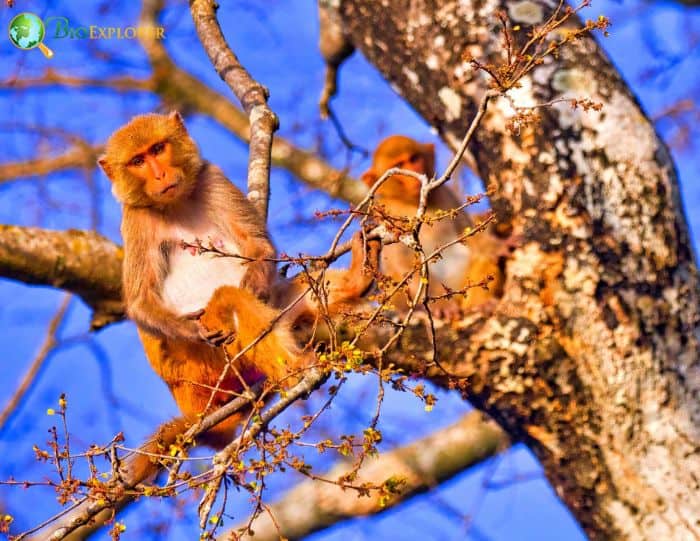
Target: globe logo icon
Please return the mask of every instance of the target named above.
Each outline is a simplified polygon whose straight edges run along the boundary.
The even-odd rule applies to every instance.
[[[45,36],[45,29],[44,24],[40,17],[32,13],[26,12],[19,14],[12,19],[9,25],[9,33],[10,41],[17,47],[24,50],[30,50],[38,47],[46,58],[51,58],[54,52],[42,43]]]

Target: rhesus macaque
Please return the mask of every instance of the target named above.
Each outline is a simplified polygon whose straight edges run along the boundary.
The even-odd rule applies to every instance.
[[[275,322],[281,311],[263,301],[273,293],[280,307],[286,288],[297,291],[299,286],[294,280],[275,285],[275,251],[262,220],[244,195],[228,180],[217,166],[203,161],[178,112],[167,115],[150,114],[138,116],[112,134],[99,163],[112,182],[114,195],[123,204],[122,233],[124,242],[123,287],[127,314],[136,323],[149,363],[169,387],[184,417],[164,424],[143,449],[154,454],[174,443],[186,427],[230,400],[246,386],[267,378],[286,386],[293,384],[300,370],[312,362],[314,353],[302,351],[290,329],[297,319],[318,309],[310,299],[301,304],[292,315]],[[373,277],[358,272],[356,281],[339,271],[338,275],[330,274],[331,290],[339,302],[366,290]],[[230,441],[241,419],[242,413],[217,424],[200,439],[205,443],[219,448]],[[137,456],[127,468],[131,482],[140,481],[156,472],[148,457]],[[192,247],[201,241],[236,257],[224,257]],[[268,330],[262,339],[228,368],[226,355],[231,359]],[[362,270],[355,261],[352,271]]]
[[[454,244],[441,252],[442,258],[429,264],[430,281],[427,293],[432,297],[444,295],[445,291],[441,284],[453,290],[459,290],[468,284],[481,282],[489,275],[494,277],[487,289],[476,287],[468,289],[463,301],[445,298],[435,302],[430,306],[438,316],[450,318],[457,316],[461,310],[482,306],[501,294],[503,276],[498,262],[504,251],[504,242],[487,231],[483,231],[467,238],[461,243]],[[422,144],[408,137],[393,135],[383,140],[375,150],[371,167],[362,176],[362,181],[371,187],[386,170],[394,167],[427,175],[429,179],[434,174],[435,158],[434,145]],[[376,198],[386,209],[390,215],[406,218],[414,217],[418,207],[421,184],[417,179],[406,175],[392,175],[376,190]],[[426,256],[463,234],[465,228],[473,224],[467,212],[460,211],[453,217],[447,217],[421,226],[419,238]],[[415,251],[402,242],[384,246],[381,257],[381,268],[383,273],[398,282],[417,264]],[[425,217],[430,218],[443,211],[449,211],[460,207],[461,203],[452,191],[444,184],[429,193]],[[417,272],[409,283],[408,291],[413,298],[420,282]],[[393,303],[400,309],[405,309],[407,305],[403,298],[394,298]]]

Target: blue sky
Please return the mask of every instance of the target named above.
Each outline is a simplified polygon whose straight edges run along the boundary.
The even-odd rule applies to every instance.
[[[158,423],[177,413],[167,389],[148,368],[131,322],[116,324],[93,336],[86,333],[90,313],[75,299],[59,333],[63,344],[48,358],[36,384],[14,416],[0,432],[0,478],[41,480],[50,470],[34,462],[31,445],[45,443],[47,430],[57,420],[45,414],[63,392],[68,394],[70,427],[74,446],[107,441],[121,429],[134,445]],[[537,461],[520,445],[498,458],[464,473],[437,489],[378,517],[353,520],[312,536],[313,540],[393,539],[399,530],[403,539],[538,540],[579,540],[585,537],[543,478]],[[317,26],[314,2],[230,2],[220,8],[220,20],[230,44],[249,71],[271,90],[271,105],[281,119],[280,134],[307,148],[321,148],[336,166],[345,166],[341,146],[330,127],[316,121],[316,103],[323,76],[322,65],[316,48]],[[690,56],[691,33],[700,31],[697,13],[682,10],[670,2],[658,4],[595,2],[585,16],[592,18],[602,13],[612,18],[611,37],[602,42],[649,114],[655,115],[674,101],[697,94],[698,55]],[[133,114],[154,110],[159,101],[148,94],[52,88],[21,92],[0,90],[0,162],[32,157],[36,152],[58,153],[66,147],[60,136],[32,133],[36,126],[64,130],[97,144]],[[100,210],[99,232],[118,242],[119,209],[110,194],[107,180],[98,170],[87,178],[97,186],[95,196],[86,187],[86,175],[79,170],[0,185],[0,223],[62,229],[91,227],[91,204]],[[351,139],[369,148],[385,135],[398,132],[436,143],[437,138],[358,53],[343,68],[336,108]],[[3,353],[4,377],[0,378],[0,404],[7,402],[38,348],[64,293],[0,280],[0,343]],[[98,77],[117,75],[147,76],[149,69],[137,41],[100,42],[97,47],[118,57],[113,64],[95,59],[94,42],[52,38],[50,30],[45,42],[56,52],[49,64],[38,50],[25,52],[0,39],[0,80],[37,76],[48,65],[71,74]],[[320,251],[338,226],[309,221],[314,211],[341,205],[300,185],[284,171],[273,172],[270,227],[277,246],[288,253]],[[455,421],[470,408],[457,396],[437,390],[439,401],[432,413],[424,413],[422,404],[405,394],[389,393],[382,420],[386,449]],[[18,0],[16,9],[0,8],[0,27],[22,10],[45,16],[65,16],[76,25],[128,26],[138,19],[137,5],[70,1],[38,2]],[[166,46],[180,65],[224,93],[228,92],[211,68],[193,32],[186,3],[165,10]],[[208,118],[190,117],[187,124],[206,158],[218,163],[235,183],[244,186],[247,156],[245,147]],[[338,398],[323,428],[334,433],[362,432],[373,410],[376,385],[370,378],[357,378]],[[15,515],[22,530],[58,510],[52,490],[42,488],[20,489],[0,486],[0,508]],[[674,152],[691,229],[700,233],[700,187],[695,149]],[[153,539],[195,539],[196,528],[191,520],[172,521],[172,507],[150,505],[148,518],[171,523],[167,535]],[[145,539],[134,514],[144,515],[141,507],[126,513],[127,532],[123,539]],[[274,476],[268,501],[299,480],[295,475]],[[654,80],[643,77],[647,71],[666,62],[663,53],[679,64]],[[245,493],[232,500],[231,513],[243,520],[249,507]],[[663,136],[673,136],[673,126],[665,120],[658,125]],[[368,162],[355,158],[351,171],[358,175]],[[471,192],[479,189],[473,178],[462,180]],[[439,147],[439,164],[446,164],[447,152]],[[454,509],[472,518],[467,525]],[[329,462],[317,461],[320,470]]]

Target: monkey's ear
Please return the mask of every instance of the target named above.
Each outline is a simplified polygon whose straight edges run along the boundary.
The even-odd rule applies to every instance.
[[[373,169],[369,169],[363,173],[360,178],[364,184],[371,188],[375,183],[379,179]]]
[[[177,126],[185,128],[184,127],[184,121],[181,115],[178,111],[173,111],[168,116],[169,120],[173,121]]]
[[[112,175],[113,170],[112,169],[109,163],[108,163],[106,155],[103,155],[98,158],[97,162],[102,169],[110,180],[113,178]]]

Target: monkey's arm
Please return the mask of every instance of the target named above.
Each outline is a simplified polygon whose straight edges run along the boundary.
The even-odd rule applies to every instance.
[[[266,225],[250,202],[238,188],[228,180],[219,168],[211,164],[206,164],[205,171],[207,188],[212,193],[214,201],[220,201],[224,203],[216,212],[223,213],[223,223],[238,246],[240,255],[255,260],[244,263],[245,273],[239,286],[247,289],[260,298],[267,299],[270,294],[270,288],[275,279],[276,269],[276,262],[271,260],[276,257],[276,250],[269,237]]]
[[[157,336],[197,341],[201,340],[199,324],[188,315],[179,316],[167,307],[160,296],[165,278],[167,261],[166,256],[167,246],[156,245],[148,236],[155,234],[155,228],[148,227],[149,221],[143,210],[125,207],[123,217],[122,232],[125,248],[123,267],[123,293],[127,314],[139,327]],[[134,228],[133,224],[141,224]]]
[[[365,242],[360,232],[353,235],[350,267],[346,270],[332,270],[325,273],[328,281],[328,303],[329,307],[343,303],[356,301],[367,293],[373,282],[379,266],[379,258],[381,247],[381,240],[371,240],[367,241],[365,250]]]
[[[379,264],[379,258],[381,247],[381,241],[377,240],[366,241],[366,251],[363,236],[358,232],[353,236],[350,268],[340,270],[330,269],[324,275],[326,298],[326,305],[330,316],[336,314],[342,306],[347,306],[358,302],[367,292],[373,283]],[[309,289],[309,277],[304,274],[300,273],[290,279],[278,282],[273,289],[272,296],[272,303],[279,308],[285,309],[303,293]],[[291,309],[285,318],[293,324],[302,319],[309,320],[314,320],[320,315],[322,307],[316,298],[310,292]],[[311,278],[318,279],[318,275]]]

